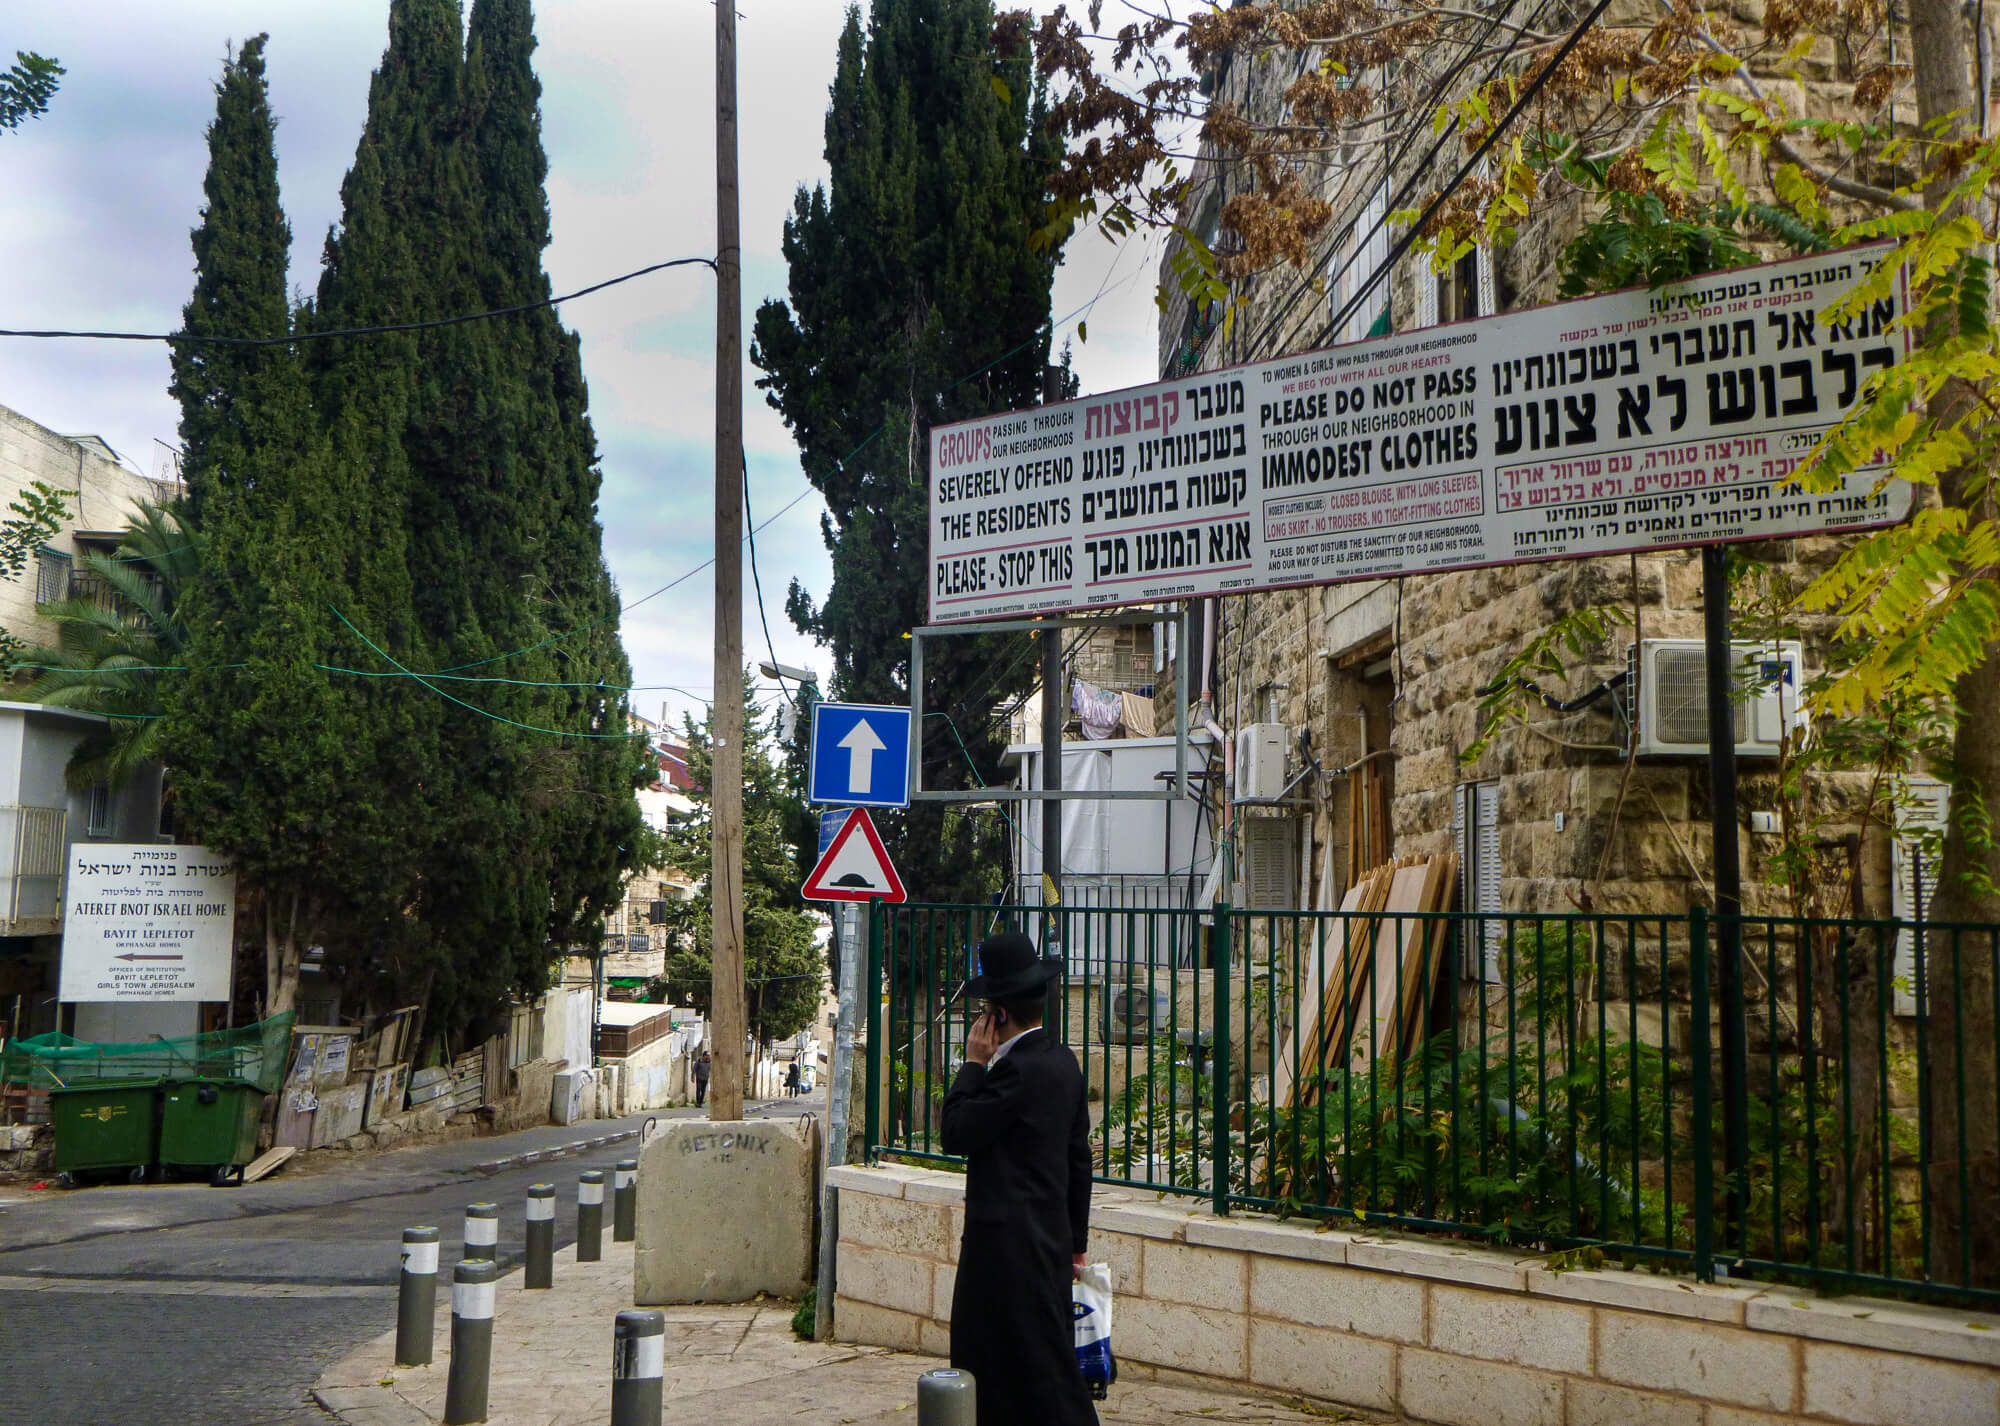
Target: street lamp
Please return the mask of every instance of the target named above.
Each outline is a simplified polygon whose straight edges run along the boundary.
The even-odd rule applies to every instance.
[[[801,685],[809,686],[817,684],[817,674],[811,670],[773,661],[759,661],[757,666],[760,673],[766,677],[776,679],[787,679]]]

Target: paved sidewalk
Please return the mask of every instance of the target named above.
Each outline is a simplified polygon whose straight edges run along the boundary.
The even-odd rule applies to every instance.
[[[668,1419],[765,1426],[808,1421],[839,1426],[913,1426],[917,1377],[940,1361],[876,1348],[801,1342],[790,1331],[791,1303],[761,1301],[748,1304],[667,1308],[665,1392]],[[630,1306],[633,1248],[606,1241],[601,1263],[577,1264],[573,1247],[557,1253],[554,1289],[527,1293],[517,1271],[499,1281],[488,1417],[491,1426],[601,1426],[609,1420],[612,1325],[617,1311]],[[441,1419],[448,1370],[449,1290],[441,1279],[433,1366],[405,1369],[393,1365],[393,1328],[323,1373],[312,1394],[346,1426],[427,1426]],[[1178,1426],[1182,1423],[1228,1423],[1232,1426],[1325,1426],[1326,1421],[1379,1419],[1259,1397],[1156,1381],[1121,1383],[1099,1411],[1105,1426]],[[384,1302],[384,1322],[393,1320],[393,1303]]]

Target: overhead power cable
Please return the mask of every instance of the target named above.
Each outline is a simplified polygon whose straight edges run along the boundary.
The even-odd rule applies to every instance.
[[[774,646],[764,602],[756,555],[754,518],[752,514],[750,485],[747,467],[747,456],[742,456],[742,479],[745,523],[749,530],[747,538],[754,591],[760,620],[772,666],[773,676],[777,678],[780,690],[795,715],[801,711],[786,685],[784,675],[777,671],[780,665]]]
[[[944,392],[954,391],[1035,344],[1046,330],[1052,339],[1054,332],[1090,311],[1097,303],[1134,280],[1144,268],[1136,268],[1131,275],[1099,290],[1095,296],[1060,318],[1044,323],[1027,339],[943,388]],[[615,616],[610,615],[556,634],[536,643],[470,663],[450,667],[443,672],[458,672],[495,663],[533,651],[594,628]],[[714,564],[713,555],[659,588],[623,606],[617,613],[624,614],[667,592]],[[810,485],[772,515],[754,526],[745,540],[766,529],[817,490]],[[834,462],[841,467],[853,460],[887,429],[886,420],[863,437],[847,454]]]
[[[1389,214],[1401,211],[1443,148],[1460,127],[1460,119],[1455,115],[1400,185],[1394,197],[1384,205],[1382,217],[1352,244],[1345,261],[1331,280],[1337,282],[1352,267],[1377,232],[1387,223]],[[1268,319],[1243,353],[1256,360],[1266,340],[1291,316],[1305,295],[1318,295],[1313,283],[1339,253],[1338,245],[1330,246],[1281,308]],[[1441,75],[1423,104],[1413,107],[1422,110],[1462,73],[1471,58],[1512,11],[1519,0],[1511,0],[1487,22],[1486,28],[1460,59]],[[1383,156],[1383,178],[1385,183],[1420,128],[1413,124],[1395,150]],[[1522,42],[1522,32],[1517,30],[1487,72],[1481,86],[1491,82]]]
[[[1334,335],[1391,271],[1429,221],[1478,166],[1488,152],[1535,97],[1610,5],[1611,0],[1599,0],[1565,39],[1552,58],[1535,75],[1502,118],[1488,129],[1486,135],[1451,180],[1431,201],[1392,246],[1383,262],[1322,331],[1321,344]]]
[[[415,322],[321,330],[304,330],[277,337],[249,337],[199,334],[186,332],[146,333],[82,330],[46,330],[0,329],[0,337],[43,339],[80,339],[255,347],[279,346],[335,338],[421,331],[508,316],[552,307],[659,271],[693,265],[716,266],[714,258],[688,257],[657,263],[565,294],[523,304]]]

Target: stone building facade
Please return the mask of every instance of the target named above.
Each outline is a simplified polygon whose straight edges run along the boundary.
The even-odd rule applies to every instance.
[[[1322,768],[1339,769],[1371,754],[1383,765],[1393,855],[1440,853],[1465,840],[1460,790],[1483,785],[1496,822],[1499,877],[1473,909],[1669,914],[1711,902],[1712,856],[1706,759],[1649,757],[1626,764],[1632,712],[1622,690],[1567,713],[1531,702],[1526,722],[1503,729],[1475,761],[1460,758],[1481,737],[1479,697],[1512,655],[1572,610],[1616,605],[1629,625],[1570,666],[1549,698],[1564,702],[1625,671],[1631,639],[1700,639],[1704,622],[1699,554],[1685,550],[1540,563],[1216,598],[1194,620],[1215,633],[1186,674],[1190,690],[1226,730],[1273,716],[1293,732],[1293,772],[1301,767],[1295,734],[1303,729]],[[1161,266],[1160,373],[1170,377],[1554,301],[1560,256],[1587,216],[1574,200],[1539,208],[1511,246],[1466,257],[1447,277],[1434,276],[1428,258],[1404,257],[1365,306],[1334,332],[1331,319],[1385,258],[1397,226],[1379,221],[1426,145],[1417,142],[1385,170],[1378,147],[1358,146],[1319,165],[1319,194],[1335,207],[1308,269],[1280,266],[1234,285],[1240,304],[1226,323],[1218,307],[1198,308],[1178,289],[1173,251]],[[1773,759],[1741,761],[1745,909],[1780,914],[1793,909],[1767,872],[1779,838],[1749,825],[1748,813],[1772,809]],[[1257,122],[1275,121],[1302,62],[1288,55],[1235,55],[1210,76],[1211,92]],[[1793,75],[1766,75],[1766,87],[1800,113],[1848,114],[1855,83],[1830,41],[1820,41]],[[1248,184],[1240,165],[1207,150],[1192,170],[1183,218],[1192,231],[1213,239],[1223,202]],[[1322,778],[1312,832],[1313,901],[1335,903],[1319,886],[1321,864],[1346,868],[1348,779]],[[1849,860],[1857,913],[1891,914],[1891,851],[1883,837],[1862,837]],[[1737,547],[1742,557],[1800,575],[1826,560],[1831,541],[1792,540]],[[1601,24],[1650,27],[1655,8],[1620,0]],[[1807,674],[1822,666],[1825,625],[1801,629]],[[1734,0],[1726,19],[1753,32],[1761,17],[1761,0]],[[1436,187],[1463,159],[1457,145],[1415,191]],[[1859,824],[1821,828],[1827,841],[1854,840]],[[1558,33],[1574,20],[1544,19]]]

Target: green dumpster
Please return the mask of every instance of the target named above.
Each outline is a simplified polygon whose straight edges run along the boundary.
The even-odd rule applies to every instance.
[[[159,1141],[159,1161],[170,1167],[211,1169],[218,1183],[233,1169],[239,1173],[255,1156],[259,1125],[265,1094],[254,1086],[235,1079],[172,1080],[165,1089]]]
[[[97,1080],[51,1090],[51,1111],[56,1137],[53,1163],[59,1172],[96,1171],[122,1169],[144,1171],[156,1161],[160,1135],[158,1102],[162,1080],[150,1078],[120,1080]]]

